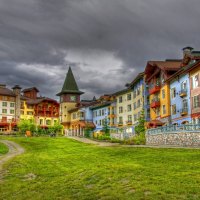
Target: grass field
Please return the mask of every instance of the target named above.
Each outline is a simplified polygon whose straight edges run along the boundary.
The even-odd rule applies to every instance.
[[[184,149],[162,149],[140,148],[114,147],[100,147],[84,144],[65,138],[13,138],[12,140],[18,143],[26,149],[25,153],[8,162],[5,167],[7,171],[0,183],[0,199],[30,200],[73,199],[82,199],[95,200],[100,199],[105,200],[138,199],[153,200],[162,199],[171,200],[175,199],[180,200],[185,199],[200,200],[200,150]]]
[[[0,142],[0,155],[6,154],[8,151],[8,150],[7,146]]]

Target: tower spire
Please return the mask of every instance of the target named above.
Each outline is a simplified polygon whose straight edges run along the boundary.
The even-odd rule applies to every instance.
[[[62,88],[61,92],[56,95],[59,96],[63,94],[70,94],[68,93],[75,94],[82,94],[84,93],[80,91],[77,84],[72,71],[71,67],[69,67],[64,83]]]

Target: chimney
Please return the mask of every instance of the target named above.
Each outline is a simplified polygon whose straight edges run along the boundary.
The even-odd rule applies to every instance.
[[[183,57],[186,55],[190,55],[193,49],[192,47],[188,46],[186,47],[185,47],[181,50],[183,50]]]
[[[15,85],[12,89],[13,89],[13,91],[16,96],[15,103],[16,103],[15,108],[15,119],[18,120],[20,119],[20,115],[21,103],[21,87],[19,85]]]

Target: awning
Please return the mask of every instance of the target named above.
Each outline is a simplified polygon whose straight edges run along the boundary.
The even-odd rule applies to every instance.
[[[88,127],[91,128],[95,128],[96,127],[94,123],[92,122],[82,121],[78,121],[74,123],[72,123],[72,125],[79,126],[80,124],[80,127],[84,128]]]
[[[81,122],[79,123],[82,128],[88,127],[91,128],[95,128],[95,126],[93,122]]]
[[[158,120],[153,120],[147,123],[147,128],[155,128],[155,127],[164,125],[165,123],[162,122]]]

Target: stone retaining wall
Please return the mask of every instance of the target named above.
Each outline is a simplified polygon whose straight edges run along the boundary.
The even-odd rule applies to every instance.
[[[136,135],[132,133],[110,133],[111,138],[122,140],[126,139],[130,139],[134,137]]]
[[[184,146],[193,146],[200,147],[200,132],[169,132],[171,133],[166,133],[150,134],[146,134],[146,144],[149,145],[167,145]]]

